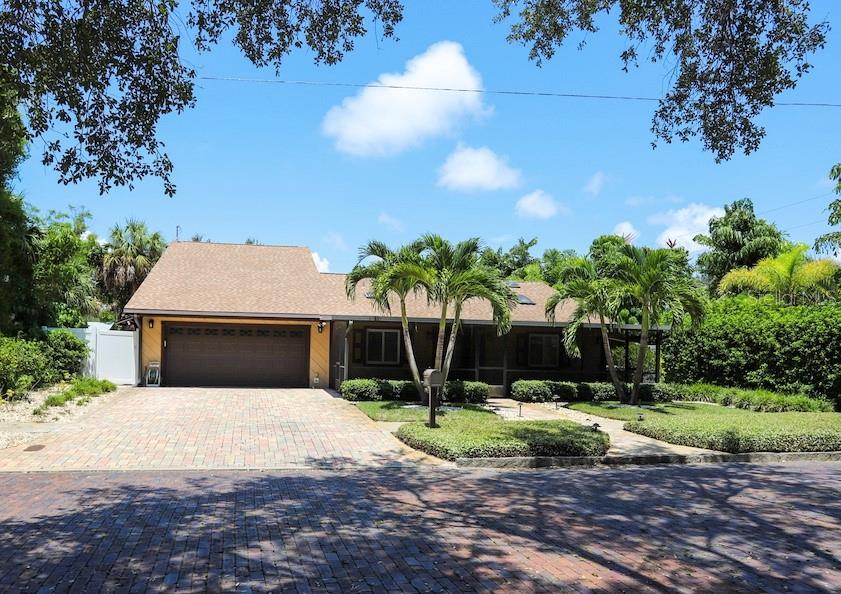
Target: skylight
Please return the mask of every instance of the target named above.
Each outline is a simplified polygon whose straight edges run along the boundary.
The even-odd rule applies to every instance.
[[[522,294],[517,294],[517,300],[519,304],[528,305],[533,305],[536,303],[527,296]]]

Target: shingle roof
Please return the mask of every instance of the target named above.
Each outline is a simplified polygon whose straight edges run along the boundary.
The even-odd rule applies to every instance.
[[[305,247],[274,246],[190,242],[177,242],[171,244],[126,306],[126,313],[218,315],[269,317],[348,318],[399,317],[398,303],[393,303],[391,313],[379,311],[365,295],[364,285],[360,287],[354,300],[349,300],[345,294],[345,274],[318,273],[309,249]],[[545,323],[544,305],[554,290],[543,282],[522,282],[514,291],[530,298],[535,305],[519,305],[514,308],[512,318],[515,323]],[[424,296],[411,296],[407,303],[409,318],[436,320],[441,310],[428,304]],[[465,322],[490,322],[491,307],[484,301],[468,301],[462,311]],[[574,308],[574,303],[564,302],[556,311],[556,320],[560,323],[568,320]]]

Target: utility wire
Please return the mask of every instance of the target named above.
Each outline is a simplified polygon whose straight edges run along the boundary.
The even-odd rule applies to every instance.
[[[297,86],[312,86],[358,88],[377,88],[403,90],[469,93],[483,93],[497,95],[550,97],[563,98],[630,101],[645,102],[659,102],[660,98],[655,97],[620,95],[569,93],[542,91],[499,89],[476,89],[452,87],[438,87],[369,83],[337,82],[309,80],[265,79],[204,75],[196,78],[200,80],[290,85]],[[774,106],[820,107],[841,108],[841,103],[817,102],[776,102]]]
[[[820,223],[825,223],[827,219],[820,219],[818,220],[801,224],[787,228],[787,229],[783,230],[784,232],[788,232],[792,230],[797,229],[808,226],[814,225]]]
[[[756,215],[762,215],[768,213],[773,212],[787,208],[793,206],[801,204],[822,198],[828,196],[834,192],[829,191],[828,192],[815,196],[801,200],[790,203],[785,204],[772,208],[757,212]]]

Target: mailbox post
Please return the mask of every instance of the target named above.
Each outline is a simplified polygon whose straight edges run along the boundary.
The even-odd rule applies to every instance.
[[[429,402],[429,409],[428,426],[433,428],[436,427],[436,418],[435,416],[437,403],[436,402],[436,389],[439,393],[443,385],[443,375],[440,370],[430,368],[425,370],[423,374],[423,383],[427,391]]]

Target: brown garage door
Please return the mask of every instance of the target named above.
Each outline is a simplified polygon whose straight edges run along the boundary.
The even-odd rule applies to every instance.
[[[309,330],[308,326],[231,325],[215,324],[209,325],[168,323],[164,327],[164,351],[163,380],[166,385],[177,386],[239,386],[272,387],[304,387],[308,386]]]

